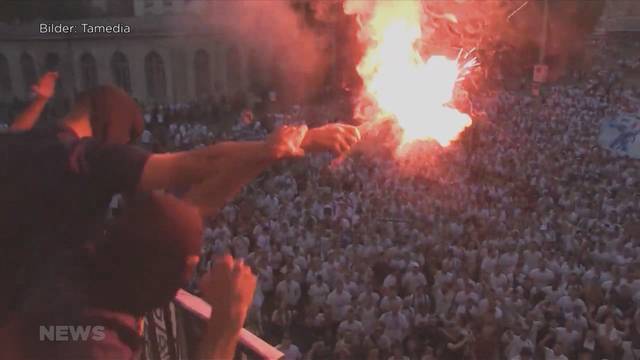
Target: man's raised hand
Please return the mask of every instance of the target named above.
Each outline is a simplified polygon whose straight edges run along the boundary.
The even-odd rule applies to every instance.
[[[215,263],[207,274],[206,273],[200,282],[200,288],[203,299],[211,305],[212,309],[212,318],[222,326],[226,326],[230,330],[236,331],[242,327],[246,317],[247,312],[252,302],[256,283],[256,278],[253,274],[250,267],[246,265],[240,260],[234,260],[230,255],[226,255]]]
[[[256,277],[252,274],[251,269],[240,260],[234,260],[231,256],[227,255],[218,260],[200,282],[200,287],[203,299],[212,306],[212,315],[207,324],[205,332],[199,346],[197,358],[202,359],[233,359],[240,332],[246,318],[247,312],[252,301],[256,283]]]
[[[32,90],[36,95],[38,97],[45,99],[49,99],[54,95],[56,82],[58,78],[58,73],[51,71],[44,74],[38,81],[38,83],[32,86]]]
[[[306,151],[316,152],[317,151],[330,151],[337,155],[343,154],[349,151],[353,145],[361,140],[361,136],[358,128],[350,125],[342,124],[329,124],[309,130],[306,135],[302,144],[302,148]]]

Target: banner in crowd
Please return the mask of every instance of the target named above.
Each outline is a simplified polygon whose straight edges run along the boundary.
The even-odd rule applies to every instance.
[[[640,114],[625,113],[621,113],[612,117],[604,119],[602,123],[599,139],[600,145],[622,156],[628,156],[633,158],[640,159]]]

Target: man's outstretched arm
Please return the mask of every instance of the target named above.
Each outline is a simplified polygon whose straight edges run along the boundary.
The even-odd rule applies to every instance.
[[[147,191],[177,187],[185,187],[200,183],[205,180],[215,172],[226,172],[227,165],[239,161],[252,163],[258,163],[269,158],[265,143],[260,141],[252,141],[248,142],[222,142],[203,148],[190,151],[162,154],[154,154],[150,156],[145,165],[137,188],[142,191]]]
[[[301,146],[307,132],[306,127],[293,127],[291,128],[282,128],[277,130],[269,136],[260,148],[256,149],[255,156],[251,161],[236,161],[232,159],[226,162],[216,171],[203,182],[192,187],[184,198],[197,207],[203,216],[213,216],[228,202],[248,183],[279,160],[287,158],[301,157],[305,154]]]
[[[345,152],[361,138],[355,127],[338,124],[332,124],[307,131],[306,127],[287,127],[279,129],[273,133],[264,141],[244,142],[225,142],[188,152],[169,154],[153,155],[148,159],[142,174],[139,189],[145,191],[175,187],[193,186],[185,198],[200,208],[203,215],[211,215],[217,211],[249,182],[277,161],[302,156],[306,152],[331,151],[337,154]]]
[[[280,148],[270,153],[285,154],[278,156],[269,156],[253,163],[245,162],[228,162],[223,171],[217,172],[202,183],[192,187],[185,197],[189,201],[198,208],[203,216],[213,216],[250,182],[280,159],[300,157],[306,153],[330,151],[338,155],[345,153],[359,140],[360,136],[356,128],[345,125],[334,124],[304,132],[289,128],[277,130],[267,140],[268,148]]]
[[[58,72],[48,72],[40,78],[37,84],[32,87],[33,92],[37,95],[33,102],[29,104],[27,108],[15,118],[9,129],[11,131],[25,131],[30,130],[34,126],[48,101],[53,95],[55,91],[55,86],[58,76]]]

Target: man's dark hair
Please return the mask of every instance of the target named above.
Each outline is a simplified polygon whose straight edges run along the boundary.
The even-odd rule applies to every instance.
[[[140,316],[149,311],[167,303],[172,299],[178,289],[186,284],[185,271],[187,267],[187,257],[200,255],[202,240],[202,220],[197,210],[173,196],[159,193],[150,193],[137,196],[130,201],[122,214],[109,229],[105,239],[95,247],[95,258],[90,267],[89,294],[90,305]]]
[[[76,106],[89,111],[90,122],[93,134],[93,137],[104,143],[117,144],[127,144],[138,138],[142,132],[144,127],[144,123],[142,113],[137,103],[124,90],[112,85],[101,85],[85,91],[79,94],[76,101]]]

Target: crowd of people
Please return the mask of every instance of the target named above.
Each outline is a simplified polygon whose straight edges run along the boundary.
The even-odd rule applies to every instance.
[[[78,269],[99,269],[88,283],[89,308],[127,313],[137,320],[148,309],[168,301],[195,260],[198,264],[189,288],[220,309],[234,305],[220,291],[202,286],[239,272],[251,283],[250,267],[257,276],[257,285],[245,326],[277,346],[288,359],[640,359],[640,241],[639,169],[635,160],[617,155],[597,145],[601,119],[622,110],[638,113],[638,90],[623,83],[625,71],[638,68],[638,59],[614,61],[581,75],[575,81],[546,87],[541,97],[505,90],[471,96],[474,121],[451,145],[443,148],[426,142],[398,151],[393,136],[384,126],[363,127],[364,137],[353,126],[328,126],[328,133],[317,130],[340,117],[332,111],[295,106],[287,111],[241,111],[240,107],[187,104],[148,107],[138,118],[137,104],[120,90],[101,86],[80,97],[57,130],[30,131],[38,116],[22,116],[6,130],[8,181],[4,195],[16,208],[4,207],[4,243],[27,237],[42,241],[40,252],[23,262],[24,249],[16,246],[2,264],[7,283],[13,281],[12,260],[33,265],[38,271],[18,275],[37,282],[7,290],[29,299],[18,308],[55,313],[73,303],[63,295],[47,305],[39,294],[66,294],[68,289],[49,288]],[[82,247],[92,225],[103,226],[96,203],[104,204],[113,194],[164,189],[180,191],[193,186],[183,195],[199,212],[171,197],[146,199],[117,216],[118,201],[110,202],[118,230],[102,234],[116,240]],[[42,91],[26,115],[40,113],[52,91]],[[78,253],[69,252],[45,239],[67,239]],[[203,349],[205,354],[233,354],[234,342],[232,347]],[[109,268],[125,252],[132,267]],[[1,304],[10,325],[23,325],[8,313],[15,304]],[[148,246],[159,243],[158,259],[143,255]],[[170,280],[155,288],[147,279],[160,274]],[[204,245],[197,255],[200,235],[199,215],[207,216],[201,235]],[[53,213],[46,204],[67,205],[67,212]],[[139,292],[141,284],[154,288],[140,296],[117,296]],[[157,212],[166,228],[153,226],[152,213]],[[126,145],[137,137],[147,152]],[[215,334],[220,326],[213,317],[207,328]],[[2,329],[0,341],[7,341],[14,332]],[[232,321],[237,330],[244,321],[244,314]],[[605,57],[613,51],[604,43],[599,44]],[[50,192],[50,183],[56,183],[65,191]],[[156,266],[170,258],[173,268]],[[250,286],[241,291],[249,302]],[[134,320],[125,329],[135,334]],[[239,196],[224,205],[246,183]],[[87,257],[97,263],[85,268]],[[48,75],[51,86],[58,74]],[[28,351],[28,344],[15,351]]]
[[[361,150],[337,161],[324,154],[281,165],[251,184],[206,227],[201,272],[218,255],[229,252],[250,264],[259,279],[247,326],[279,346],[286,359],[591,359],[636,359],[640,354],[640,263],[638,186],[640,171],[635,160],[619,157],[598,146],[597,139],[601,118],[620,110],[640,112],[629,99],[639,96],[637,90],[619,85],[624,70],[637,65],[637,59],[581,75],[580,81],[548,87],[540,99],[520,92],[497,91],[493,96],[493,102],[451,146],[399,157],[381,152],[371,157],[366,138]],[[261,137],[276,123],[298,123],[304,119],[299,108],[287,113],[254,118],[246,112],[232,129],[220,130],[195,121],[168,125],[142,142],[165,142],[176,148],[197,146],[217,137]]]

